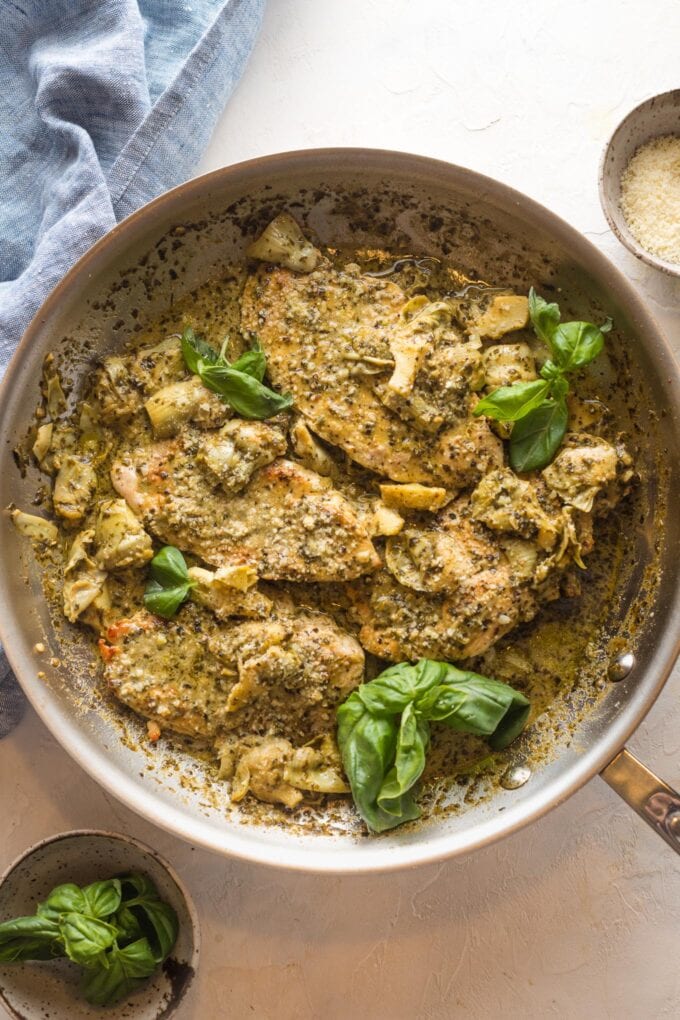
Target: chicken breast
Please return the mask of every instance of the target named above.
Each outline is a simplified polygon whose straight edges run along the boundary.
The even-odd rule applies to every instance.
[[[535,616],[541,603],[560,596],[559,574],[592,548],[588,514],[583,525],[557,506],[552,516],[542,508],[527,482],[524,489],[509,490],[501,471],[497,473],[500,512],[490,516],[487,509],[493,504],[486,479],[479,483],[482,491],[460,499],[439,513],[429,525],[412,525],[387,541],[384,570],[348,587],[354,617],[360,626],[359,639],[365,650],[394,662],[423,657],[456,661],[480,654],[508,631]],[[517,500],[517,511],[512,513],[511,499]],[[536,521],[526,511],[536,511]]]
[[[235,676],[199,642],[191,625],[192,616],[186,612],[168,622],[143,610],[128,619],[123,619],[110,626],[100,644],[106,682],[118,699],[146,718],[156,721],[161,728],[194,737],[209,739],[217,735],[225,714],[228,684]]]
[[[501,442],[491,433],[485,420],[470,418],[474,386],[484,381],[479,349],[456,334],[443,311],[418,305],[410,314],[405,293],[393,282],[362,275],[357,265],[337,269],[324,266],[304,276],[281,268],[261,270],[248,280],[242,298],[242,329],[257,336],[267,356],[268,373],[275,388],[292,392],[296,407],[319,436],[346,451],[359,464],[397,481],[440,484],[453,491],[475,483],[486,471],[502,462]]]
[[[272,615],[264,621],[248,621],[231,628],[217,627],[210,629],[206,647],[239,677],[229,694],[224,722],[225,729],[261,735],[270,734],[282,735],[298,744],[333,728],[335,709],[363,679],[364,653],[355,638],[339,628],[331,618],[319,612],[298,609],[277,599]]]
[[[367,531],[349,501],[333,488],[331,481],[291,461],[279,459],[255,472],[245,490],[229,497],[209,470],[204,470],[200,462],[201,440],[191,435],[135,450],[113,464],[111,474],[113,485],[158,539],[194,554],[213,567],[251,565],[261,578],[306,581],[339,581],[351,579],[376,568],[380,562]]]
[[[286,599],[276,599],[269,618],[259,621],[215,621],[205,609],[189,604],[169,622],[144,610],[109,627],[100,645],[107,683],[118,699],[164,729],[210,740],[224,739],[225,734],[237,729],[260,735],[274,735],[301,743],[331,728],[335,709],[362,680],[364,661],[363,651],[355,639],[337,626],[329,616],[307,610],[299,610]]]

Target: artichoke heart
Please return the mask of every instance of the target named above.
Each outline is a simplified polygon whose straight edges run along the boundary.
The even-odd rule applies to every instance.
[[[528,344],[523,343],[515,344],[496,344],[488,348],[483,355],[484,384],[490,391],[500,387],[513,385],[518,382],[526,382],[535,380],[537,376],[535,363],[533,354]]]
[[[442,508],[449,499],[448,491],[442,487],[428,486],[417,483],[407,483],[403,484],[381,484],[379,488],[383,502],[388,508],[396,510],[424,510],[434,512]]]
[[[88,510],[97,486],[97,477],[89,457],[73,453],[67,453],[63,457],[54,485],[53,500],[55,513],[70,523],[77,524],[81,522]]]
[[[152,541],[124,499],[108,499],[100,502],[95,528],[96,560],[101,567],[107,570],[127,569],[131,567],[142,566],[153,557]]]
[[[58,539],[58,529],[54,523],[44,518],[13,508],[11,512],[11,519],[16,529],[23,535],[31,540],[49,545],[55,545]]]
[[[605,440],[582,433],[573,434],[566,438],[563,448],[549,466],[543,470],[542,476],[546,483],[559,497],[563,503],[584,512],[591,512],[596,495],[617,478],[618,455],[615,447]]]
[[[250,748],[239,758],[235,768],[223,762],[222,773],[226,775],[233,768],[231,795],[232,802],[240,802],[249,791],[260,800],[271,803],[282,803],[289,808],[296,807],[303,799],[303,794],[284,779],[285,767],[293,752],[293,748],[289,741],[283,738],[266,738],[261,742]]]
[[[541,505],[531,482],[520,479],[508,468],[499,468],[486,475],[477,486],[471,497],[472,517],[496,532],[515,532],[524,538],[535,538],[542,549],[551,550],[564,527],[563,516],[558,509],[552,517]]]
[[[528,297],[520,295],[505,294],[494,297],[486,309],[472,324],[472,331],[481,338],[492,339],[497,339],[510,332],[524,328],[529,320]]]
[[[189,422],[208,427],[214,427],[225,421],[232,413],[230,409],[217,395],[206,389],[197,375],[189,379],[171,383],[158,390],[145,402],[144,406],[156,437],[167,438],[174,436]]]
[[[96,534],[92,528],[78,534],[73,541],[64,571],[63,602],[64,614],[69,621],[73,623],[88,609],[94,601],[102,595],[107,577],[106,571],[100,569],[91,554]]]
[[[343,776],[339,752],[334,740],[330,734],[324,734],[308,745],[295,749],[283,770],[283,778],[291,786],[299,790],[325,794],[338,794],[349,793],[350,789]]]
[[[307,240],[298,224],[290,214],[284,212],[275,217],[257,240],[250,245],[246,253],[248,257],[281,266],[297,272],[308,273],[316,268],[322,257],[319,251]]]
[[[210,609],[219,620],[227,619],[231,617],[264,618],[270,614],[272,606],[271,600],[252,587],[257,582],[257,574],[251,566],[223,567],[214,572],[198,567],[189,567],[188,576],[194,587],[192,592],[194,600]]]

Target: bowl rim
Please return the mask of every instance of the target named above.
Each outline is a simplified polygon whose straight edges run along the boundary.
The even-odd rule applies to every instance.
[[[608,159],[619,132],[641,115],[648,108],[658,101],[671,97],[676,97],[680,105],[680,88],[675,88],[648,97],[631,109],[618,123],[610,135],[602,150],[598,171],[598,193],[601,207],[610,228],[621,243],[635,256],[648,265],[672,277],[680,278],[680,263],[673,263],[654,255],[640,244],[629,229],[622,212],[621,214],[624,226],[622,229],[613,212],[615,202],[608,197],[605,187],[605,181],[609,179]],[[680,128],[677,136],[680,137]]]
[[[371,854],[356,853],[367,845],[339,847],[331,853],[301,844],[294,836],[285,848],[264,843],[252,832],[222,830],[219,835],[201,818],[188,816],[179,805],[171,805],[140,789],[132,777],[117,768],[112,772],[111,759],[77,732],[67,732],[51,724],[52,712],[42,689],[37,686],[9,627],[11,616],[0,611],[0,638],[4,638],[7,655],[31,702],[55,738],[89,775],[128,807],[161,828],[211,852],[268,867],[311,874],[354,875],[395,871],[449,859],[489,845],[514,833],[556,808],[610,763],[645,716],[662,690],[680,651],[680,625],[666,628],[660,635],[644,681],[630,695],[623,710],[609,721],[605,733],[579,754],[562,773],[551,780],[549,789],[504,812],[502,827],[494,817],[481,822],[454,840],[447,833],[430,839],[425,831],[417,841],[406,840],[398,846],[387,845],[378,837]],[[33,317],[17,349],[0,388],[0,399],[9,390],[33,339],[58,308],[62,298],[76,295],[104,257],[127,235],[143,228],[147,219],[169,207],[171,211],[211,194],[211,186],[252,174],[270,174],[344,161],[376,161],[414,179],[421,175],[453,178],[459,185],[502,201],[507,209],[521,210],[531,222],[540,222],[553,237],[570,246],[573,257],[585,263],[588,271],[626,305],[637,332],[645,332],[647,344],[664,367],[666,382],[680,405],[680,374],[672,347],[642,296],[619,268],[592,242],[567,221],[537,201],[506,184],[474,170],[431,157],[390,150],[359,147],[329,147],[276,153],[222,167],[177,186],[136,211],[97,241],[66,274]]]
[[[187,964],[191,971],[189,978],[185,983],[179,997],[169,1013],[162,1014],[170,1018],[184,998],[193,981],[199,965],[201,942],[201,928],[199,915],[188,888],[175,869],[157,850],[133,836],[104,829],[88,828],[79,828],[56,833],[41,839],[24,850],[7,865],[0,876],[0,891],[7,880],[16,869],[43,848],[69,838],[90,837],[102,838],[131,846],[143,854],[152,858],[171,878],[183,899],[191,925],[192,933],[192,952]],[[7,1008],[12,1016],[19,1017],[12,1005],[5,997],[4,989],[0,985],[0,1000]]]

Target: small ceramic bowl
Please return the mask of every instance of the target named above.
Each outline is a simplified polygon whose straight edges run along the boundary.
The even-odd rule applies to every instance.
[[[10,866],[0,880],[0,921],[34,913],[37,903],[45,898],[56,885],[71,881],[79,885],[133,871],[142,872],[153,881],[161,897],[175,909],[179,922],[179,936],[171,956],[137,992],[114,1006],[105,1008],[92,1007],[77,993],[81,969],[64,960],[0,964],[0,999],[12,1017],[22,1020],[126,1020],[164,1020],[173,1014],[189,987],[198,963],[200,936],[196,912],[188,892],[175,872],[154,850],[127,836],[95,830],[78,830],[53,836],[32,847]]]
[[[628,114],[615,130],[604,150],[600,165],[599,180],[599,190],[601,205],[611,228],[622,243],[635,255],[646,263],[671,275],[680,277],[680,264],[669,262],[647,251],[630,232],[621,208],[621,177],[636,150],[654,138],[666,135],[680,135],[680,88],[647,99]]]

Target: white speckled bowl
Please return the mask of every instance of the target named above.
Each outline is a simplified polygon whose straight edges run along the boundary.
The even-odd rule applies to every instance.
[[[599,190],[601,205],[611,228],[622,243],[635,255],[644,262],[673,276],[680,277],[680,264],[669,262],[647,251],[631,233],[621,208],[621,177],[636,150],[654,138],[666,135],[680,135],[680,88],[649,98],[629,112],[616,129],[604,149],[599,171]]]
[[[115,1006],[104,1009],[90,1006],[77,994],[81,969],[64,960],[17,963],[0,965],[0,1000],[16,1020],[88,1020],[105,1017],[109,1020],[165,1020],[173,1014],[189,987],[198,963],[200,940],[198,919],[191,898],[175,872],[154,850],[127,836],[95,830],[76,830],[51,837],[30,848],[8,868],[0,880],[0,921],[34,913],[37,903],[45,898],[56,885],[71,881],[81,885],[131,871],[142,872],[152,879],[161,897],[175,909],[179,920],[179,936],[171,956],[140,990]]]

